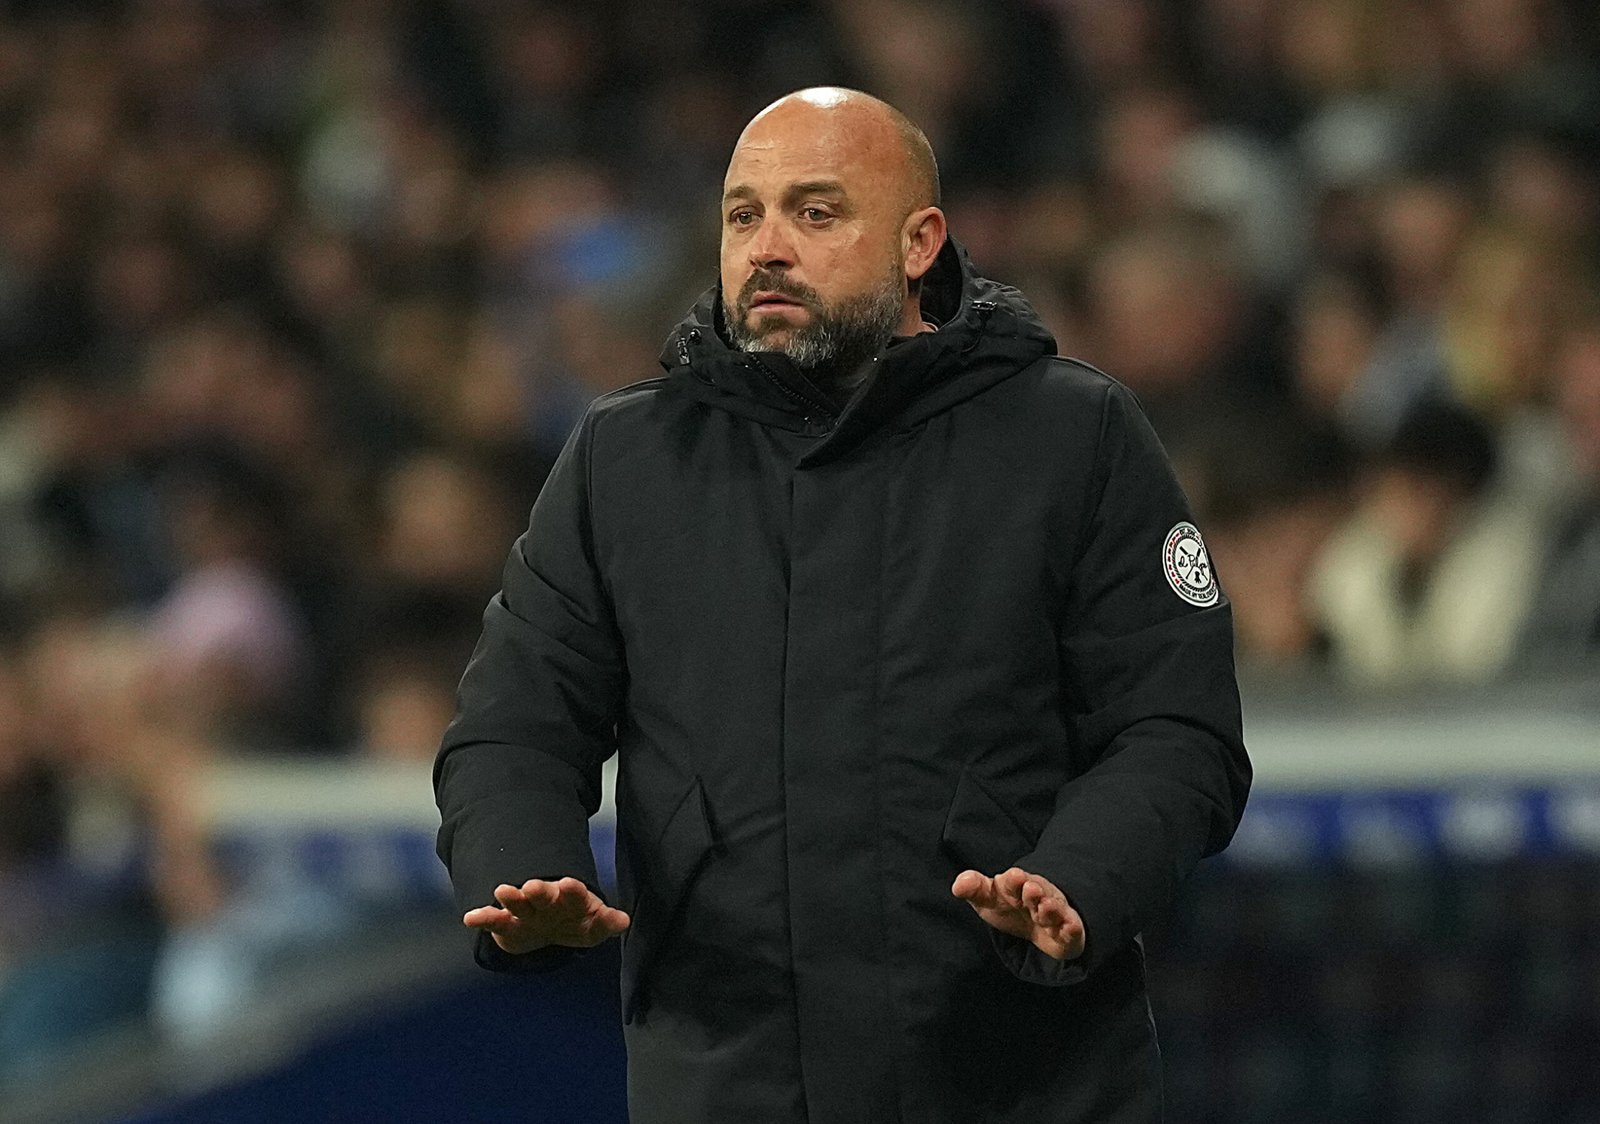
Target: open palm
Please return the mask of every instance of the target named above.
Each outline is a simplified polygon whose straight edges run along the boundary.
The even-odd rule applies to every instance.
[[[499,947],[510,954],[523,954],[549,946],[591,947],[627,929],[631,920],[624,911],[608,906],[579,879],[569,877],[554,881],[531,879],[519,887],[504,883],[495,890],[496,904],[475,908],[462,916],[465,926],[490,933]]]
[[[1029,941],[1047,955],[1059,960],[1069,960],[1081,955],[1085,949],[1086,936],[1082,919],[1055,885],[1042,876],[1014,867],[991,878],[975,870],[963,871],[952,884],[953,895],[967,901],[983,920],[998,930]]]

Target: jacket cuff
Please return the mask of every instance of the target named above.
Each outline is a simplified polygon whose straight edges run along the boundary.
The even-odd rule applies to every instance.
[[[1071,865],[1052,861],[1046,853],[1034,851],[1016,860],[1016,867],[1044,876],[1060,889],[1084,925],[1085,945],[1080,955],[1068,961],[1059,961],[1036,948],[1031,942],[991,929],[991,939],[1003,962],[1019,979],[1047,986],[1066,986],[1079,983],[1093,973],[1121,944],[1117,933],[1119,917],[1099,884]]]
[[[1064,962],[1048,955],[1026,940],[990,927],[989,932],[991,943],[1002,962],[1013,975],[1025,982],[1048,987],[1060,987],[1074,985],[1085,979],[1088,973],[1082,956]]]
[[[580,954],[583,950],[566,946],[552,945],[526,954],[511,954],[500,948],[490,934],[481,932],[476,935],[474,958],[479,966],[491,971],[518,974],[532,974],[545,972],[561,967]]]

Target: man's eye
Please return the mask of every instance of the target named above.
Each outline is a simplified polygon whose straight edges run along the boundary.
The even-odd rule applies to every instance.
[[[810,222],[824,222],[832,217],[830,213],[822,208],[814,207],[802,208],[801,214],[803,218]]]
[[[754,212],[748,209],[741,209],[735,211],[730,214],[729,219],[730,224],[736,226],[749,226],[754,220]]]

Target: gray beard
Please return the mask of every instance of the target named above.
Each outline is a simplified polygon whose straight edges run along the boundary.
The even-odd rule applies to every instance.
[[[812,319],[780,344],[769,342],[770,333],[789,325],[779,317],[760,318],[753,329],[746,327],[748,295],[742,294],[734,307],[729,307],[724,297],[724,314],[731,344],[739,350],[776,352],[785,356],[818,385],[837,391],[851,391],[863,380],[865,364],[888,345],[900,323],[904,304],[904,291],[898,274],[874,290],[846,299],[833,306],[814,309]]]

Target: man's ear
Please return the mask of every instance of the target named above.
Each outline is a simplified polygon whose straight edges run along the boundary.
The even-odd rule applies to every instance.
[[[905,271],[909,282],[916,284],[931,268],[946,240],[947,234],[947,220],[941,209],[935,207],[927,207],[913,212],[906,219],[902,228],[902,246],[905,259]]]

